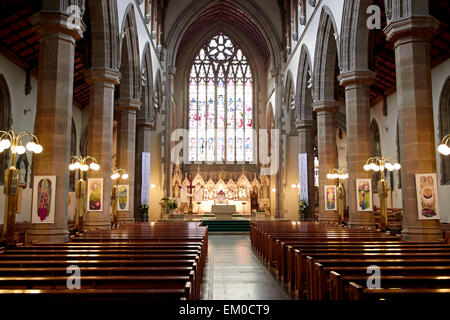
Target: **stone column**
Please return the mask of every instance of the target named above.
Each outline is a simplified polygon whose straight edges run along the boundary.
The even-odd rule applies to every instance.
[[[79,29],[71,29],[67,26],[68,14],[55,11],[42,11],[32,17],[32,22],[40,39],[38,75],[38,88],[35,127],[34,131],[44,149],[42,153],[33,157],[33,176],[56,176],[56,186],[52,186],[55,193],[55,218],[53,224],[33,224],[26,234],[27,242],[35,241],[44,242],[59,242],[68,240],[67,219],[67,214],[69,183],[69,173],[68,169],[70,153],[71,128],[73,96],[74,60],[75,42],[83,37],[84,25]]]
[[[307,158],[308,194],[308,209],[305,217],[305,221],[313,221],[315,217],[315,200],[314,177],[314,155],[312,131],[313,121],[311,120],[300,120],[296,122],[296,127],[298,131],[299,135],[299,153],[307,153]]]
[[[279,141],[277,142],[278,146],[278,152],[274,154],[272,153],[271,157],[272,159],[276,157],[275,161],[277,165],[276,169],[275,184],[275,200],[273,216],[277,218],[282,218],[282,210],[283,212],[282,204],[281,191],[283,186],[282,183],[282,174],[281,170],[283,165],[281,161],[286,161],[282,156],[283,147],[282,138],[282,126],[281,115],[283,91],[281,88],[283,82],[282,75],[280,68],[277,67],[272,69],[271,74],[273,78],[274,82],[275,94],[275,109],[274,126],[274,130],[279,130]],[[271,160],[271,166],[273,166],[273,160]],[[272,140],[272,145],[274,143]]]
[[[124,184],[129,185],[129,211],[118,211],[118,223],[127,223],[134,222],[134,200],[135,154],[136,150],[135,146],[136,136],[136,113],[139,109],[141,104],[141,100],[129,99],[119,99],[114,103],[119,116],[118,127],[117,157],[118,161],[117,168],[125,169],[129,176],[127,180],[117,179],[117,185]]]
[[[166,88],[165,111],[165,120],[164,151],[164,180],[165,196],[170,198],[171,194],[171,187],[172,169],[171,148],[172,144],[171,140],[172,132],[172,97],[173,93],[174,79],[176,71],[176,67],[172,66],[168,66],[167,71]]]
[[[434,31],[438,26],[437,20],[431,16],[421,15],[391,20],[385,29],[387,40],[394,44],[396,64],[397,100],[400,108],[399,113],[399,131],[401,163],[403,218],[403,228],[402,232],[404,239],[411,241],[434,240],[442,238],[442,233],[439,220],[418,220],[415,174],[424,173],[436,173],[436,147],[434,133],[430,57],[430,40]]]
[[[117,70],[105,68],[91,68],[85,75],[87,81],[90,85],[89,119],[88,130],[88,155],[95,157],[102,168],[97,172],[89,170],[87,174],[87,178],[103,178],[103,204],[102,211],[89,211],[88,198],[87,201],[87,212],[82,227],[84,230],[95,229],[105,229],[110,228],[111,178],[113,131],[114,89],[115,91],[115,85],[119,84],[120,74]]]
[[[338,222],[338,215],[337,210],[330,211],[325,209],[325,201],[324,186],[336,184],[334,180],[327,179],[326,175],[328,174],[331,169],[337,168],[338,164],[336,141],[336,128],[335,113],[339,110],[336,105],[336,101],[320,101],[312,103],[313,109],[317,114],[318,143],[319,173],[319,221],[324,222]]]
[[[349,207],[349,227],[355,228],[362,227],[374,227],[375,223],[374,219],[373,212],[358,212],[356,200],[356,179],[363,179],[372,178],[371,173],[364,170],[363,167],[367,160],[371,157],[370,148],[370,99],[369,94],[370,90],[369,86],[375,80],[375,74],[369,70],[358,70],[341,73],[338,79],[345,90],[346,115],[347,135],[347,169],[349,177],[348,182],[348,187],[346,191],[347,203]]]
[[[142,152],[150,152],[151,131],[153,127],[152,123],[143,119],[139,119],[141,120],[137,120],[136,148],[135,169],[135,183],[134,202],[135,218],[138,211],[139,206],[142,202],[141,198],[142,178]]]

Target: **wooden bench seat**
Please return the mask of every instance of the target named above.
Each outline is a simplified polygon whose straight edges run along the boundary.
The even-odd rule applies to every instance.
[[[369,289],[352,282],[350,282],[349,295],[349,300],[389,300],[393,301],[398,300],[404,300],[411,301],[411,299],[422,299],[419,301],[423,302],[426,297],[426,299],[441,298],[450,298],[450,288],[433,289],[425,288],[401,288],[379,289]]]
[[[446,275],[438,275],[440,276],[426,274],[412,275],[387,275],[381,274],[380,279],[381,288],[387,289],[392,288],[426,288],[431,289],[444,288],[450,288],[450,276]],[[348,286],[350,282],[353,282],[360,285],[365,286],[367,281],[368,275],[342,275],[334,271],[330,272],[330,300],[346,300],[349,296],[349,290]]]
[[[0,298],[3,303],[22,303],[31,302],[35,303],[41,301],[46,303],[51,302],[63,302],[98,301],[110,302],[113,301],[132,301],[165,300],[186,300],[189,296],[189,288],[179,289],[169,289],[165,288],[161,289],[100,289],[82,289],[78,290],[60,289],[53,289],[49,290],[43,289],[36,290],[32,289],[0,289]]]

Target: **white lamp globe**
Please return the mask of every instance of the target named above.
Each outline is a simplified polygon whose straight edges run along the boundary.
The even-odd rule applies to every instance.
[[[376,172],[380,171],[380,167],[377,165],[375,165],[373,170]]]
[[[326,177],[328,178],[326,179],[332,179],[332,176],[329,172]]]
[[[444,155],[448,155],[448,152],[450,148],[445,144],[440,144],[438,147],[438,152]]]
[[[4,150],[4,149],[8,149],[11,145],[11,144],[10,140],[6,139],[2,139],[0,142],[0,148]]]
[[[365,164],[363,168],[364,168],[365,171],[369,171],[370,169],[370,165],[366,164]]]
[[[26,148],[23,146],[21,145],[17,147],[16,150],[17,154],[18,154],[20,155],[25,153],[26,152]]]
[[[72,171],[76,169],[74,164],[70,164],[69,166],[69,170]]]
[[[28,142],[26,145],[26,149],[29,151],[34,151],[36,144],[32,141]]]
[[[97,163],[91,163],[89,166],[92,170],[97,171],[101,168],[100,167]]]
[[[291,188],[294,188],[292,189],[296,188],[296,185],[295,184],[291,184]]]
[[[80,169],[82,171],[88,171],[89,170],[89,166],[86,164],[85,164],[81,166]]]
[[[80,162],[75,162],[74,165],[75,170],[76,169],[80,169],[81,165]]]
[[[393,167],[394,167],[395,170],[400,170],[401,169],[401,165],[399,163],[395,163]]]
[[[110,177],[114,180],[115,180],[120,177],[120,174],[119,173],[115,173]]]
[[[34,150],[34,153],[38,154],[42,152],[43,150],[43,149],[42,145],[38,144],[35,144],[34,148],[33,152]]]
[[[128,179],[129,175],[126,173],[122,175],[122,179],[124,179],[124,180]]]
[[[392,170],[394,169],[392,164],[390,163],[386,163],[385,166],[386,169],[390,171],[394,171]]]

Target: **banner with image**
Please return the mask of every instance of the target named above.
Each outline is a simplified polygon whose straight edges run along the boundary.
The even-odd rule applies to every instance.
[[[325,187],[324,185],[325,194],[324,192],[325,200],[325,210],[337,210],[337,205],[336,200],[337,202],[336,191],[336,186],[334,185],[326,185]]]
[[[440,219],[439,208],[438,194],[437,187],[437,177],[436,173],[429,173],[425,174],[415,174],[416,186],[417,201],[418,211],[418,220],[425,220]]]
[[[129,209],[129,185],[118,185],[117,188],[118,197],[117,200],[117,210],[120,211],[128,211]]]
[[[88,178],[87,191],[88,191],[87,198],[88,205],[87,208],[88,211],[102,211],[103,205],[103,178],[90,178],[89,180]]]
[[[55,204],[56,182],[56,176],[34,176],[33,193],[33,199],[31,223],[39,223],[43,224],[48,223],[54,223],[55,213]]]
[[[373,209],[372,185],[371,179],[356,179],[356,189],[357,211],[372,211]]]

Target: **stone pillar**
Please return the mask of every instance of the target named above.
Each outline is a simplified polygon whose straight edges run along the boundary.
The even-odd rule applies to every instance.
[[[273,216],[276,218],[282,218],[281,214],[283,210],[282,205],[281,191],[283,186],[282,183],[282,174],[281,170],[283,165],[282,162],[287,160],[282,157],[283,146],[282,139],[282,126],[281,115],[283,91],[281,88],[283,82],[282,79],[282,75],[279,68],[272,68],[271,74],[274,80],[275,96],[275,109],[274,126],[274,130],[279,130],[279,136],[278,147],[278,152],[274,154],[270,154],[272,159],[276,156],[276,164],[277,164],[275,180],[276,181],[275,186],[276,191],[275,194],[275,200]],[[272,145],[274,143],[272,140]]]
[[[443,238],[439,220],[418,220],[418,213],[416,191],[415,174],[422,173],[436,173],[436,147],[434,133],[431,77],[430,62],[430,40],[434,31],[438,26],[437,20],[430,16],[422,15],[396,19],[390,21],[384,31],[387,36],[387,40],[394,44],[396,64],[397,100],[400,108],[399,113],[399,131],[401,163],[403,218],[403,228],[402,232],[404,239],[411,241],[432,240]]]
[[[355,228],[362,227],[374,227],[375,224],[373,212],[358,212],[356,200],[356,179],[363,179],[372,178],[371,172],[366,172],[363,167],[367,160],[371,157],[370,146],[370,99],[369,95],[370,89],[370,85],[375,78],[375,74],[369,70],[358,70],[341,73],[338,79],[345,90],[346,115],[347,135],[347,171],[349,176],[348,183],[348,187],[346,191],[347,203],[349,207],[349,227]]]
[[[87,212],[82,227],[84,230],[95,229],[105,229],[110,228],[111,180],[113,129],[114,93],[115,85],[119,84],[120,74],[117,70],[105,68],[91,68],[85,75],[87,81],[90,85],[89,117],[88,132],[88,155],[95,157],[102,168],[97,172],[90,170],[87,173],[87,178],[103,178],[103,204],[102,211],[89,211],[88,198],[87,201]]]
[[[164,180],[165,196],[170,198],[171,194],[171,187],[172,169],[171,148],[172,144],[171,140],[172,132],[172,97],[173,93],[174,79],[176,71],[176,67],[172,66],[168,66],[167,71],[166,87],[165,112],[165,132],[164,141],[165,145],[164,152]]]
[[[115,105],[115,106],[119,116],[118,129],[117,157],[118,161],[117,168],[125,169],[129,176],[125,181],[120,178],[116,181],[118,185],[123,184],[129,185],[129,211],[118,211],[118,223],[127,223],[134,222],[134,200],[135,154],[136,150],[135,146],[136,136],[136,113],[139,109],[141,104],[141,100],[129,99],[117,99]]]
[[[298,131],[299,135],[299,153],[307,153],[307,158],[308,194],[308,209],[305,217],[305,221],[313,221],[315,217],[315,200],[314,177],[314,155],[312,130],[313,122],[312,120],[300,120],[296,122],[296,127]]]
[[[26,234],[27,242],[35,241],[44,242],[60,242],[68,240],[67,217],[69,182],[69,173],[68,169],[70,153],[71,128],[73,96],[74,60],[75,42],[82,38],[84,27],[71,29],[67,26],[68,14],[55,11],[41,11],[32,17],[32,22],[40,39],[38,75],[38,86],[35,127],[34,131],[44,149],[42,153],[34,157],[33,166],[33,176],[56,176],[56,184],[53,188],[55,195],[55,218],[53,224],[33,224]]]
[[[141,198],[142,178],[142,152],[150,152],[151,131],[153,127],[152,123],[149,122],[144,119],[139,119],[141,120],[137,120],[136,148],[135,169],[135,184],[134,201],[135,219],[139,211],[139,206],[142,202]]]
[[[325,201],[324,186],[336,184],[334,180],[327,179],[327,175],[331,169],[337,168],[338,164],[336,141],[336,128],[335,113],[339,110],[336,105],[336,101],[319,101],[312,104],[314,112],[317,112],[318,149],[319,167],[319,221],[324,222],[338,222],[338,215],[337,210],[330,211],[325,209]]]

